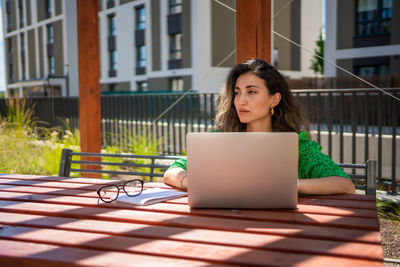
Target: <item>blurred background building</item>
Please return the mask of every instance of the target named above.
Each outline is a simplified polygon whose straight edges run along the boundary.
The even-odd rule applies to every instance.
[[[216,92],[223,83],[229,68],[235,64],[235,40],[241,36],[235,36],[235,13],[227,7],[235,8],[235,0],[218,0],[222,3],[210,0],[99,0],[99,21],[101,90],[103,94],[146,92],[184,91],[191,88],[199,92]],[[8,96],[77,96],[79,91],[78,74],[76,1],[67,0],[2,0],[3,26],[5,46],[6,82]],[[322,25],[322,1],[318,0],[273,0],[273,26],[274,30],[311,50],[315,50],[315,42],[318,38]],[[280,37],[273,36],[272,63],[280,69],[287,77],[296,78],[313,76],[313,72],[310,68],[311,55]]]
[[[380,76],[382,80],[391,75],[400,74],[400,1],[394,0],[360,0],[356,1],[340,0],[330,0],[326,2],[326,26],[325,57],[336,64],[357,75],[364,76]],[[343,77],[347,75],[342,71],[330,64],[325,63],[325,76],[330,77],[336,76]],[[388,78],[386,84],[381,82],[380,87],[393,87]],[[379,84],[378,79],[374,84]]]

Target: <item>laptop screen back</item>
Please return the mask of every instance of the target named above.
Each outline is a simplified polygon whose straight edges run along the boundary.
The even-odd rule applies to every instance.
[[[187,133],[187,150],[188,198],[190,207],[217,208],[253,208],[257,209],[266,208],[296,208],[297,202],[298,150],[298,135],[294,133],[239,133]]]

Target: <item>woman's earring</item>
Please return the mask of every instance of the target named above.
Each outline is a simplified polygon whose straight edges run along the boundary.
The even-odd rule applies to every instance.
[[[274,115],[274,110],[272,106],[271,107],[271,115]]]

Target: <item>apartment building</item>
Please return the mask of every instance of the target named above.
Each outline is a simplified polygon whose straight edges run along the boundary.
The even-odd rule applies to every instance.
[[[327,6],[326,21],[326,33],[325,52],[326,58],[351,72],[362,76],[377,75],[400,74],[400,1],[394,0],[330,0],[325,2]],[[346,76],[347,74],[330,64],[325,63],[325,76]]]
[[[222,85],[230,67],[235,64],[235,40],[240,37],[235,36],[235,12],[225,6],[235,9],[235,0],[133,0],[99,0],[100,76],[101,91],[105,94],[143,92],[185,91],[192,88],[199,92],[217,92]],[[77,46],[77,24],[76,1],[68,0],[2,0],[3,24],[7,73],[6,82],[8,96],[75,96],[79,94]],[[273,27],[275,31],[313,50],[322,25],[322,1],[318,0],[274,0],[273,5]],[[273,63],[286,75],[292,77],[312,76],[312,72],[309,68],[311,55],[279,37],[273,36]]]

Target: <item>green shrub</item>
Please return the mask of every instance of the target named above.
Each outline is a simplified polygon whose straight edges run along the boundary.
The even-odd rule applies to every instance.
[[[0,173],[38,174],[41,175],[57,175],[58,173],[62,149],[69,148],[77,152],[80,152],[80,134],[78,129],[71,130],[69,126],[69,121],[67,120],[63,123],[63,127],[49,129],[39,126],[40,122],[34,117],[33,109],[29,106],[27,101],[23,99],[22,100],[10,99],[7,103],[7,118],[0,118]],[[122,142],[128,146],[124,149],[113,146],[107,147],[102,150],[103,153],[119,154],[123,153],[145,155],[160,155],[159,147],[162,139],[157,139],[153,135],[135,136],[125,131]],[[104,158],[105,161],[114,162],[120,162],[149,163],[152,161],[145,159],[139,159],[135,160],[112,158]],[[126,170],[141,172],[148,172],[150,168],[139,167],[135,168],[126,168]],[[104,166],[103,168],[107,170],[119,170],[118,166]],[[116,178],[107,174],[103,174],[102,178]],[[72,177],[82,176],[80,173],[71,173]],[[71,168],[80,168],[73,164]],[[156,171],[162,174],[162,169]],[[150,177],[144,177],[146,181]]]
[[[378,217],[395,221],[399,223],[400,225],[400,205],[392,202],[387,201],[383,201],[377,200],[377,207]]]

